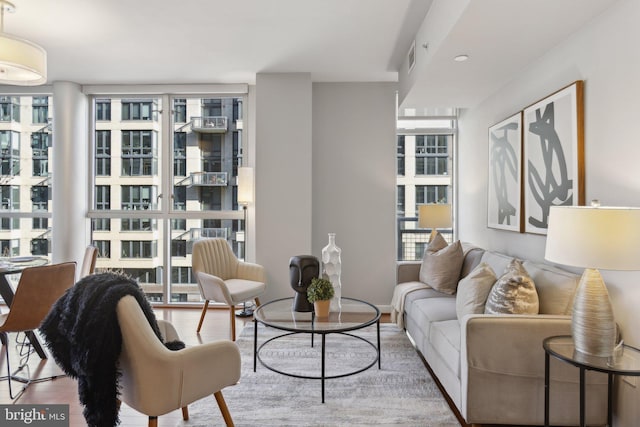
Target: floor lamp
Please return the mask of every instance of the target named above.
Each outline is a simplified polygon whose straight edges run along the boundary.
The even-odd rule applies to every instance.
[[[436,235],[438,228],[452,228],[452,215],[451,204],[423,204],[418,206],[418,228],[431,228],[432,230],[429,239],[430,243]]]
[[[245,259],[246,261],[248,250],[247,252],[248,242],[248,221],[247,223],[248,215],[248,205],[253,202],[253,181],[254,179],[253,168],[249,167],[238,167],[238,177],[237,185],[238,189],[237,194],[238,204],[242,205],[244,216],[244,247]],[[243,309],[236,311],[236,317],[248,317],[252,316],[253,312],[252,308],[247,308],[246,301],[243,304]]]
[[[545,259],[552,262],[577,267],[585,268],[574,297],[571,329],[575,347],[578,351],[592,356],[607,357],[612,355],[617,339],[617,330],[613,312],[606,286],[598,269],[613,270],[640,270],[640,208],[614,207],[602,207],[596,202],[589,206],[555,206],[550,208],[545,254]]]

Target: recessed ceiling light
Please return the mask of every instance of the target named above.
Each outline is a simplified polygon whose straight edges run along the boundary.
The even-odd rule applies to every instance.
[[[463,55],[458,55],[453,59],[457,62],[463,62],[468,60],[469,58],[469,56],[465,54],[461,54]]]

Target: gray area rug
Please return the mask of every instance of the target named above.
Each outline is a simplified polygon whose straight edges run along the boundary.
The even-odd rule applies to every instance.
[[[325,380],[325,404],[321,403],[321,380],[295,378],[272,372],[258,362],[257,372],[253,373],[253,324],[248,324],[236,340],[242,354],[242,373],[240,383],[222,390],[235,426],[413,426],[456,427],[460,426],[406,335],[395,324],[381,324],[382,368],[378,369],[377,364],[365,371],[352,376]],[[273,367],[287,372],[319,377],[321,364],[320,352],[321,346],[320,336],[316,335],[314,347],[310,346],[310,335],[298,334],[275,340],[266,345],[261,352],[262,359]],[[333,334],[326,337],[326,375],[338,375],[365,367],[375,360],[375,349],[359,339]],[[190,420],[177,424],[181,426],[212,426],[225,425],[213,396],[201,400],[189,406]],[[285,332],[259,325],[259,344],[274,336]],[[373,326],[353,333],[375,342],[377,329]]]

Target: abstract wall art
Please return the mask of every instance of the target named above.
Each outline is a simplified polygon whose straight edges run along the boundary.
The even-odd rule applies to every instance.
[[[521,207],[522,181],[522,113],[520,112],[490,127],[488,133],[489,159],[489,166],[487,212],[487,223],[488,227],[518,232],[522,232],[522,211]]]
[[[526,233],[546,234],[550,207],[566,205],[584,205],[584,136],[583,81],[577,81],[524,109],[523,113],[524,201],[524,227]]]

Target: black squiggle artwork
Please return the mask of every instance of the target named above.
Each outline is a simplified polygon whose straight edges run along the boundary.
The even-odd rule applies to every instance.
[[[547,228],[550,207],[556,205],[573,205],[573,180],[569,179],[565,154],[559,137],[555,128],[554,103],[550,103],[545,106],[543,113],[540,108],[535,110],[535,116],[536,120],[529,125],[529,132],[538,136],[543,163],[537,167],[528,160],[528,183],[533,197],[541,209],[541,218],[528,217],[529,224],[539,228]]]
[[[517,156],[515,151],[509,142],[508,135],[509,131],[518,131],[518,123],[509,123],[497,129],[491,135],[492,141],[490,157],[490,170],[492,171],[493,187],[498,205],[497,203],[498,224],[511,225],[512,217],[516,216],[516,207],[509,201],[508,194],[508,179],[517,181],[517,177],[519,173]]]

